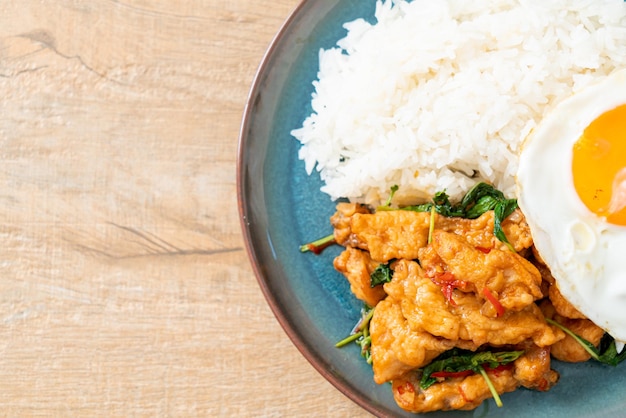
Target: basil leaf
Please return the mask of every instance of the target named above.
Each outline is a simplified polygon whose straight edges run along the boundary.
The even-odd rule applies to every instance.
[[[514,252],[515,250],[508,240],[502,228],[501,223],[518,208],[517,199],[508,199],[510,200],[499,201],[494,210],[494,234],[500,241],[504,243]]]
[[[487,365],[492,369],[497,367],[501,365],[505,365],[514,361],[518,359],[525,351],[496,352],[492,352],[488,351],[475,354],[472,358],[472,363],[475,367]]]
[[[599,345],[598,350],[598,356],[597,361],[608,365],[615,366],[622,362],[622,361],[626,360],[626,349],[622,349],[621,353],[617,352],[616,342],[615,342],[614,338],[607,333],[605,333]]]
[[[497,205],[499,201],[498,199],[492,196],[483,196],[469,209],[467,211],[465,217],[469,219],[474,219],[479,217],[486,212],[494,209]]]
[[[462,200],[460,205],[466,212],[474,206],[481,200],[485,197],[489,197],[495,201],[500,201],[505,199],[504,194],[489,184],[482,182],[477,184],[469,190]],[[481,212],[478,216],[480,216]]]
[[[495,352],[487,351],[477,353],[465,350],[452,349],[446,352],[441,355],[423,369],[422,376],[420,382],[420,388],[426,389],[438,381],[431,374],[438,372],[460,372],[468,370],[479,373],[481,368],[485,365],[492,369],[501,365],[505,365],[518,359],[525,351]]]
[[[370,285],[372,288],[378,285],[390,282],[392,278],[393,273],[390,267],[392,260],[388,263],[384,264],[379,264],[375,270],[370,274]]]
[[[402,207],[401,210],[417,212],[430,212],[432,207],[434,206],[433,203],[428,202],[430,203],[424,203],[424,204]]]
[[[467,359],[474,353],[470,351],[457,349],[453,349],[443,353],[423,369],[420,384],[420,389],[426,389],[438,381],[437,379],[432,377],[432,373],[445,371],[448,372],[457,372],[467,370]]]
[[[469,219],[473,219],[477,218],[490,210],[494,210],[494,234],[498,239],[504,243],[513,251],[515,251],[502,230],[501,223],[518,207],[516,199],[506,199],[503,193],[487,183],[481,182],[470,189],[459,203],[455,205],[451,203],[448,195],[443,191],[437,192],[433,197],[432,202],[400,208],[402,210],[406,210],[418,212],[429,212],[434,207],[436,212],[442,216],[451,217],[459,217]]]
[[[459,205],[455,206],[450,202],[449,197],[445,192],[437,192],[433,198],[433,203],[435,207],[436,212],[443,216],[450,217],[464,217],[464,212],[463,208]]]
[[[546,322],[559,328],[569,335],[588,352],[593,359],[601,363],[613,366],[617,365],[626,359],[626,349],[623,349],[621,353],[617,352],[616,342],[613,337],[608,334],[605,334],[597,348],[590,342],[584,338],[576,334],[568,328],[552,319],[546,318]]]

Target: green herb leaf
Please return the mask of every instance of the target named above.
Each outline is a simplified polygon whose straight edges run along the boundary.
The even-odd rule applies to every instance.
[[[390,194],[384,206],[390,206],[394,195],[398,191],[399,187],[398,185],[393,185],[390,190]]]
[[[430,212],[433,207],[434,207],[433,203],[429,202],[424,204],[407,206],[400,208],[402,210],[417,212]]]
[[[300,252],[304,253],[309,251],[318,254],[322,252],[325,248],[336,243],[333,233],[329,235],[324,237],[306,244],[300,246]]]
[[[418,212],[430,212],[434,209],[437,213],[447,217],[463,217],[463,212],[459,208],[455,208],[450,201],[448,195],[443,191],[436,193],[433,197],[432,202],[417,205],[402,207],[401,210],[404,210]]]
[[[388,263],[384,264],[379,264],[375,270],[370,274],[370,284],[372,288],[378,285],[390,282],[392,278],[393,272],[390,267],[390,265],[393,260]]]
[[[485,365],[492,369],[512,362],[519,358],[524,352],[522,351],[498,352],[485,351],[477,353],[465,350],[454,349],[448,351],[437,357],[434,361],[424,368],[420,384],[421,389],[427,389],[438,380],[431,375],[436,372],[460,372],[468,370],[479,373],[481,368]]]
[[[466,211],[465,217],[469,219],[474,219],[479,217],[486,212],[495,208],[499,201],[498,199],[492,196],[483,196],[475,202],[473,206]]]
[[[515,252],[515,250],[508,240],[503,230],[501,225],[503,221],[517,209],[518,204],[516,199],[509,199],[507,200],[499,201],[496,205],[494,209],[494,235],[502,242],[506,244],[511,251]]]
[[[400,209],[418,212],[428,212],[434,209],[439,214],[448,217],[460,217],[468,219],[473,219],[477,218],[489,210],[494,210],[494,234],[497,238],[508,246],[511,250],[515,251],[513,247],[509,242],[501,227],[502,222],[518,207],[516,199],[506,199],[503,193],[487,183],[481,182],[470,189],[459,203],[455,205],[450,202],[449,197],[444,191],[439,192],[435,194],[431,202],[419,205],[409,206]]]
[[[450,202],[449,197],[446,193],[442,191],[435,194],[433,198],[433,203],[435,207],[435,211],[440,214],[447,217],[465,217],[465,212],[461,205],[454,205]]]
[[[460,204],[466,214],[465,218],[473,219],[478,217],[490,210],[494,209],[496,203],[505,200],[504,194],[489,184],[482,182],[477,184],[469,190],[462,200]]]
[[[335,344],[335,347],[340,348],[354,342],[360,347],[361,356],[365,358],[368,364],[372,364],[371,349],[371,337],[369,331],[370,323],[376,309],[365,305],[361,312],[361,317],[359,321],[355,326],[349,336]]]
[[[615,339],[608,334],[605,334],[600,342],[599,347],[595,347],[592,343],[575,333],[563,325],[551,319],[546,318],[546,322],[559,328],[569,335],[589,353],[593,359],[601,363],[613,366],[617,365],[626,359],[626,349],[623,349],[621,353],[618,354]]]
[[[613,337],[606,333],[603,337],[600,344],[598,349],[599,353],[599,362],[613,366],[617,365],[626,359],[626,349],[622,349],[622,350],[619,354],[617,350],[616,343]]]

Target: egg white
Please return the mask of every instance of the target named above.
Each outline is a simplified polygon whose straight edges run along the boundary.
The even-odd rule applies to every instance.
[[[605,219],[591,212],[580,199],[574,187],[572,168],[573,147],[587,126],[603,113],[626,103],[626,69],[613,73],[560,103],[537,127],[528,137],[522,149],[517,177],[518,202],[527,219],[537,249],[552,273],[563,296],[591,320],[619,341],[626,342],[626,227],[610,224]]]

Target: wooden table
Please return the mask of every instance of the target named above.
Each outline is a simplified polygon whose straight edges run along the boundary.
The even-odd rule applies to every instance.
[[[333,388],[302,357],[279,326],[261,294],[244,249],[236,203],[236,150],[241,116],[254,73],[270,41],[298,0],[20,0],[0,0],[0,156],[0,235],[4,249],[0,254],[0,416],[225,416],[368,416],[365,412]]]

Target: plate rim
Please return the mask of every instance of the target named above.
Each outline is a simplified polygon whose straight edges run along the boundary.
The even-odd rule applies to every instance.
[[[388,416],[385,412],[350,390],[349,382],[344,381],[323,366],[315,353],[303,342],[283,311],[280,307],[277,299],[268,286],[267,279],[261,268],[256,246],[253,242],[249,220],[248,201],[245,190],[245,154],[247,142],[247,134],[249,130],[252,113],[255,107],[255,99],[259,93],[261,81],[264,75],[268,70],[279,46],[293,23],[312,0],[300,0],[284,20],[265,51],[254,75],[246,100],[242,115],[238,137],[238,143],[236,163],[236,181],[238,214],[248,260],[254,273],[256,280],[269,307],[282,329],[299,352],[318,373],[337,390],[364,410],[378,417]]]

